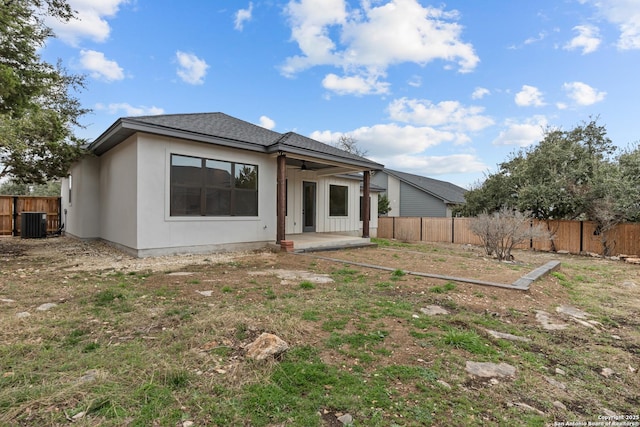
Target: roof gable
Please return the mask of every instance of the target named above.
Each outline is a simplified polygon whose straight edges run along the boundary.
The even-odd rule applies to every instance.
[[[388,174],[395,177],[400,180],[442,200],[446,203],[465,203],[464,195],[468,190],[448,182],[426,177],[388,169],[385,168],[383,171]]]
[[[383,169],[382,165],[365,158],[292,132],[282,134],[219,112],[211,113],[174,114],[121,118],[89,145],[89,149],[100,156],[136,132],[144,132],[172,137],[188,139],[196,141],[267,153],[283,152],[345,163],[359,167],[376,170]]]

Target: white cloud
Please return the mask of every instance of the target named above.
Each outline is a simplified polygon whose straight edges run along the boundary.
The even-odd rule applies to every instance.
[[[391,119],[398,121],[419,125],[440,127],[444,130],[448,130],[461,132],[470,131],[474,132],[479,131],[494,124],[493,119],[488,116],[483,115],[484,107],[474,106],[467,107],[462,105],[457,101],[444,101],[434,104],[428,100],[421,100],[415,99],[401,98],[395,100],[390,103],[388,108]]]
[[[274,128],[275,128],[276,124],[275,121],[268,117],[263,115],[259,119],[259,126],[270,130]]]
[[[250,21],[252,17],[253,5],[250,1],[248,9],[241,9],[236,12],[234,24],[234,28],[239,31],[242,31],[244,26],[245,21]]]
[[[361,127],[345,133],[326,131],[318,131],[311,133],[310,138],[330,144],[338,141],[339,137],[346,134],[357,140],[360,147],[368,152],[368,157],[375,158],[404,154],[408,155],[421,153],[426,149],[440,144],[444,142],[455,142],[456,134],[452,132],[440,131],[430,127],[402,126],[395,124],[379,124],[369,127]]]
[[[415,75],[411,77],[411,79],[406,83],[410,86],[415,87],[421,87],[422,85],[422,80],[421,76]]]
[[[438,59],[451,63],[457,63],[460,72],[471,72],[480,61],[471,44],[461,41],[462,26],[455,22],[458,17],[457,11],[447,12],[440,8],[424,7],[416,0],[391,0],[383,4],[363,0],[361,9],[350,9],[348,13],[345,0],[291,0],[285,10],[291,26],[292,38],[298,45],[302,54],[287,58],[281,69],[284,75],[291,76],[308,68],[320,65],[329,65],[343,69],[347,76],[339,77],[333,74],[332,80],[337,83],[342,79],[349,79],[355,75],[360,76],[361,82],[367,82],[385,75],[387,68],[394,64],[412,62],[423,65]],[[379,88],[364,93],[380,93]],[[336,85],[337,90],[343,90],[343,85]]]
[[[535,37],[531,37],[527,38],[524,42],[525,45],[532,44],[539,42],[545,39],[547,35],[547,33],[545,32],[541,32]]]
[[[601,14],[610,22],[618,26],[620,33],[617,45],[620,50],[640,49],[640,3],[636,0],[587,0],[597,7]]]
[[[564,45],[564,49],[568,50],[581,49],[583,55],[586,54],[591,53],[597,50],[601,42],[599,31],[597,27],[590,25],[582,25],[573,27],[573,30],[577,31],[578,35],[574,37],[571,41]]]
[[[476,156],[471,154],[455,154],[446,156],[413,156],[401,155],[376,158],[375,160],[384,164],[387,168],[405,171],[428,176],[446,174],[475,173],[485,171],[489,168]]]
[[[606,92],[598,90],[582,82],[573,82],[569,83],[564,83],[562,87],[565,92],[567,92],[567,96],[574,101],[575,104],[579,106],[588,106],[604,100]]]
[[[493,145],[512,145],[524,147],[537,143],[543,139],[545,129],[548,124],[546,117],[537,115],[528,119],[523,122],[519,122],[512,120],[507,120],[505,123],[506,129],[500,132],[499,136],[493,141]]]
[[[543,96],[539,89],[535,87],[527,85],[523,85],[521,91],[515,95],[515,103],[519,106],[533,106],[537,107],[544,106]]]
[[[482,87],[476,87],[474,91],[471,96],[472,99],[482,99],[483,97],[491,94],[490,90]]]
[[[134,116],[153,115],[157,115],[164,114],[164,109],[158,107],[152,106],[153,107],[142,106],[134,107],[127,103],[113,103],[106,105],[100,103],[95,106],[96,111],[97,110],[105,111],[109,114],[116,114],[120,115],[121,110],[125,116]]]
[[[194,54],[177,51],[176,56],[179,66],[177,72],[177,74],[184,82],[195,85],[203,84],[205,75],[209,65],[204,60],[199,58]]]
[[[106,59],[103,53],[92,50],[81,50],[80,55],[80,63],[83,69],[88,70],[93,78],[105,80],[110,82],[124,79],[124,73],[122,68],[118,65],[116,61]]]
[[[389,83],[378,81],[377,76],[348,76],[342,77],[335,75],[337,74],[330,73],[323,79],[322,84],[324,88],[332,91],[340,95],[346,95],[350,94],[355,95],[378,94],[385,94],[389,92]]]
[[[113,18],[118,12],[121,5],[127,4],[130,0],[69,0],[68,2],[72,9],[76,11],[76,18],[72,19],[67,22],[61,22],[52,18],[48,18],[46,22],[54,31],[57,37],[66,43],[76,47],[81,39],[88,39],[97,42],[103,42],[107,40],[110,34],[111,28],[106,18]]]

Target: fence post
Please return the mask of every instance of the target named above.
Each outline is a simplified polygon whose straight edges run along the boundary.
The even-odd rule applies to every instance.
[[[583,244],[584,240],[584,225],[583,221],[580,221],[580,248],[579,253],[582,253],[584,250]]]
[[[420,217],[420,241],[423,241],[423,219],[424,218]]]
[[[13,210],[12,214],[13,220],[13,228],[12,232],[13,236],[18,236],[17,222],[18,214],[17,209],[18,211],[18,197],[14,195],[13,200]]]
[[[451,243],[455,243],[455,217],[452,216],[451,219]]]
[[[392,239],[395,239],[395,218],[397,217],[392,217]]]

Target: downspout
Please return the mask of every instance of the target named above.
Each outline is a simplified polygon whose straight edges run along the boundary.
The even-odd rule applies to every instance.
[[[283,152],[279,152],[277,159],[277,219],[276,242],[279,245],[285,238],[286,214],[286,157]]]
[[[370,238],[370,171],[364,171],[363,176],[363,233],[362,238]]]

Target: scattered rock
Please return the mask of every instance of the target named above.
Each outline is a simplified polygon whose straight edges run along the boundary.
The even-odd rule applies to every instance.
[[[600,373],[600,374],[606,378],[608,378],[613,375],[614,375],[615,372],[612,369],[608,368],[603,368]]]
[[[93,382],[97,379],[99,374],[98,370],[89,370],[81,377],[77,380],[81,383]]]
[[[567,407],[561,402],[556,400],[556,401],[553,402],[553,406],[559,409],[563,410],[567,410]]]
[[[438,379],[437,382],[439,384],[445,388],[450,389],[452,388],[451,385],[444,381],[440,379]]]
[[[618,413],[615,412],[606,408],[603,408],[602,410],[604,415],[611,417],[615,417],[618,416]]]
[[[563,369],[556,367],[555,370],[556,374],[562,375],[566,375],[566,373]]]
[[[536,320],[542,325],[543,329],[548,330],[562,330],[567,328],[568,324],[556,323],[552,323],[549,313],[541,310],[536,310]]]
[[[621,340],[622,338],[620,336],[616,335],[611,335],[611,338],[615,340]]]
[[[486,332],[494,338],[503,339],[514,341],[528,342],[532,341],[529,338],[523,337],[518,336],[506,333],[504,333],[492,330],[486,330]]]
[[[558,307],[557,306],[556,310],[558,313],[565,314],[571,317],[578,319],[585,319],[589,316],[591,316],[590,314],[574,307],[566,305],[562,305]]]
[[[338,421],[345,425],[349,425],[353,424],[353,417],[349,414],[347,413],[337,418]]]
[[[188,421],[183,421],[182,423],[182,427],[193,427],[195,425],[193,421],[192,421],[186,420]]]
[[[36,308],[37,311],[47,311],[57,306],[57,304],[55,303],[45,303]]]
[[[5,298],[0,298],[0,302],[7,303],[13,303],[16,301],[11,299]]]
[[[516,368],[506,363],[501,363],[497,364],[488,362],[478,362],[466,361],[466,371],[472,375],[487,378],[493,378],[498,377],[502,378],[507,377],[514,377],[516,372]]]
[[[628,365],[628,368],[631,373],[634,373],[638,370],[630,365]]]
[[[199,294],[206,297],[211,297],[213,292],[212,290],[207,290],[209,291],[195,291]]]
[[[72,417],[73,420],[78,420],[84,418],[86,416],[86,412],[84,411],[80,411],[82,412],[79,412]]]
[[[570,317],[571,320],[584,326],[595,330],[599,330],[598,329],[594,324],[593,322],[585,321],[578,318],[572,317]],[[594,322],[597,324],[598,324],[598,322]]]
[[[16,314],[16,317],[21,318],[26,318],[31,316],[32,315],[28,312],[20,312]]]
[[[566,385],[563,383],[554,379],[554,378],[546,376],[544,376],[544,379],[550,384],[559,389],[564,390],[566,389]]]
[[[190,276],[194,274],[193,272],[172,272],[167,274],[169,275],[167,276]]]
[[[640,258],[626,258],[625,261],[626,263],[635,264],[640,264]]]
[[[626,281],[624,281],[621,286],[625,288],[631,289],[637,287],[637,285],[634,281],[628,280]]]
[[[282,280],[281,284],[287,284],[302,281],[309,281],[313,283],[323,284],[324,283],[331,283],[335,281],[327,274],[314,273],[307,271],[295,270],[272,269],[274,270],[269,270],[253,272],[249,272],[248,274],[261,276],[268,275],[275,275]]]
[[[430,305],[428,306],[420,309],[421,312],[426,315],[431,316],[442,314],[449,314],[449,312],[445,309],[439,306],[435,305]]]
[[[289,345],[279,337],[275,335],[267,333],[263,333],[253,342],[247,345],[245,349],[247,352],[247,357],[257,360],[263,360],[271,356],[276,357],[289,349]]]
[[[534,412],[540,415],[545,415],[545,413],[536,408],[533,407],[527,404],[519,402],[514,402],[512,405],[523,409],[529,411]]]

